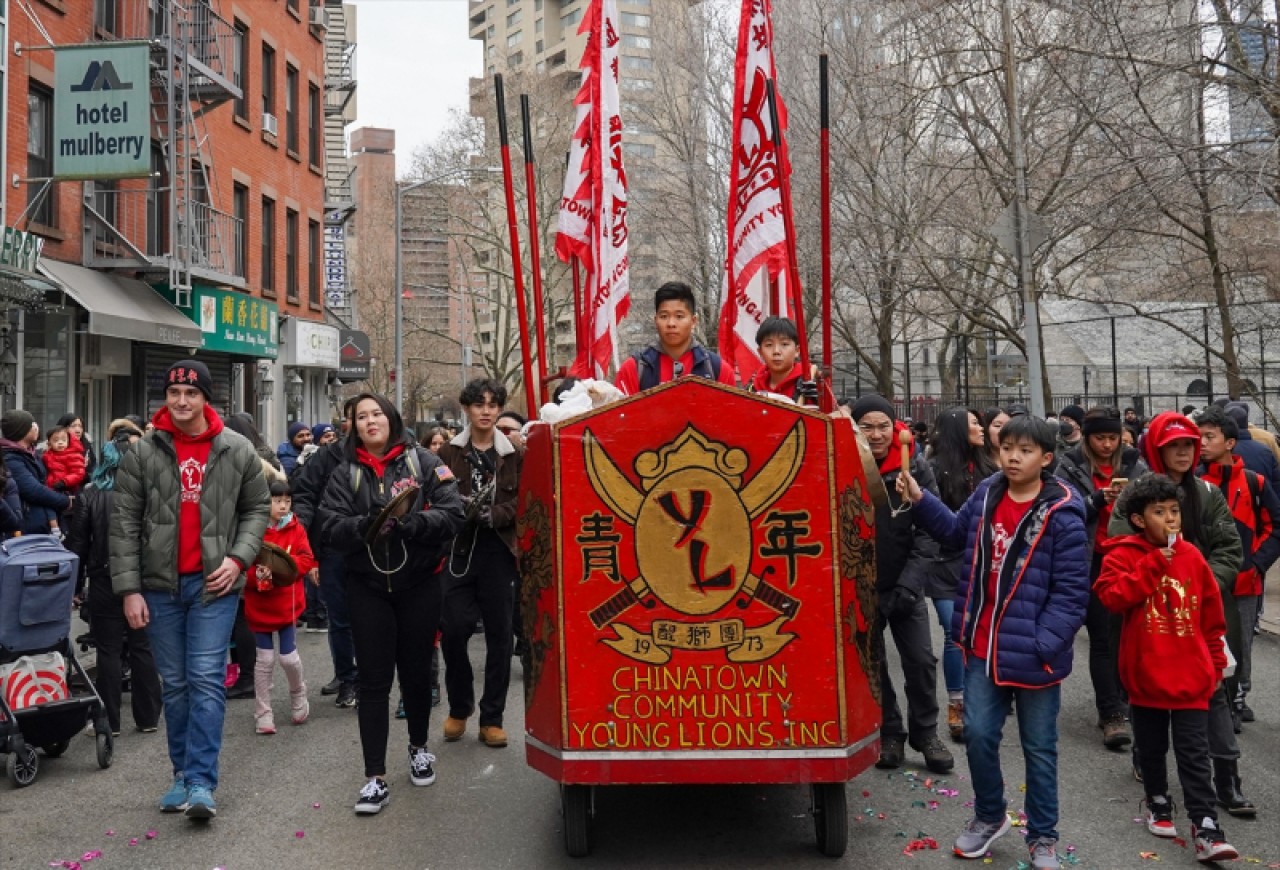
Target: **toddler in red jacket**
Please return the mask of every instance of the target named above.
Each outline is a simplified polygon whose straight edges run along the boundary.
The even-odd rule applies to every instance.
[[[254,632],[257,651],[254,678],[256,733],[266,735],[276,734],[271,701],[273,673],[277,658],[287,678],[290,690],[292,723],[302,725],[310,715],[302,662],[296,647],[296,622],[305,608],[305,590],[302,584],[311,580],[309,576],[316,564],[305,529],[293,514],[290,490],[287,482],[277,481],[270,484],[271,502],[270,520],[263,542],[274,544],[289,552],[297,565],[298,579],[288,586],[274,586],[271,569],[259,563],[249,567],[245,593],[245,615],[249,628]],[[275,649],[275,635],[279,636],[279,655]]]
[[[1150,474],[1127,487],[1114,508],[1140,532],[1108,541],[1095,591],[1103,606],[1123,616],[1118,662],[1121,681],[1128,694],[1138,762],[1146,792],[1146,824],[1156,837],[1176,838],[1165,757],[1172,742],[1198,861],[1206,862],[1231,860],[1239,856],[1218,825],[1208,739],[1209,703],[1226,667],[1224,608],[1216,581],[1199,549],[1179,537],[1182,518],[1177,486],[1164,474]]]
[[[86,460],[84,448],[78,438],[67,427],[55,427],[48,434],[42,459],[47,470],[46,485],[52,489],[73,496],[79,492],[86,479]],[[56,536],[61,536],[58,519],[53,519],[50,524],[50,533]]]

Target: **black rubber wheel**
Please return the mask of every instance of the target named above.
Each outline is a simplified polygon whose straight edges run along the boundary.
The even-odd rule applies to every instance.
[[[18,788],[23,788],[30,785],[37,778],[39,767],[39,758],[35,747],[28,745],[24,743],[18,750],[10,753],[7,757],[7,773],[14,786]]]
[[[66,740],[47,745],[42,747],[45,755],[50,758],[57,758],[64,754],[70,744],[70,740]]]
[[[101,769],[106,769],[111,766],[113,758],[113,738],[110,732],[100,732],[95,735],[97,761]]]
[[[591,847],[592,797],[590,786],[578,785],[562,785],[561,790],[566,851],[569,856],[577,858],[589,855]]]
[[[844,783],[818,783],[812,785],[813,813],[818,850],[825,856],[835,858],[843,856],[847,848],[848,834],[848,817],[846,787]]]

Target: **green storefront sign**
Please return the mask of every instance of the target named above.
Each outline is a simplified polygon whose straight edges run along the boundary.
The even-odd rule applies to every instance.
[[[193,288],[191,307],[177,305],[173,292],[165,286],[158,287],[157,291],[199,326],[204,338],[202,349],[238,355],[275,359],[278,355],[278,326],[279,312],[276,304],[239,292],[198,285]]]
[[[53,102],[53,176],[59,179],[105,179],[147,176],[151,172],[149,48],[146,43],[99,44],[59,47],[55,51],[55,96]]]

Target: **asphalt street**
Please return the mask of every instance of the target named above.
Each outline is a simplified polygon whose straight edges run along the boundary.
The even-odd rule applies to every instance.
[[[909,750],[907,769],[891,774],[871,769],[848,785],[851,841],[842,860],[823,858],[815,848],[807,789],[792,787],[635,787],[598,789],[594,853],[584,860],[564,855],[557,785],[525,765],[522,741],[522,683],[519,663],[514,666],[507,721],[513,744],[502,751],[484,747],[475,737],[474,720],[465,740],[450,745],[433,736],[440,778],[432,788],[413,788],[408,781],[404,724],[393,722],[389,764],[392,801],[380,816],[356,817],[350,809],[362,780],[354,711],[338,709],[317,690],[331,675],[323,634],[299,635],[311,687],[313,719],[301,728],[284,725],[273,738],[254,735],[251,701],[231,701],[226,725],[218,819],[208,825],[160,814],[155,805],[170,776],[162,734],[137,734],[127,713],[113,768],[98,770],[90,739],[77,738],[62,759],[43,759],[39,779],[23,791],[0,782],[0,868],[43,868],[77,861],[83,870],[118,868],[258,868],[386,867],[408,868],[703,867],[935,867],[1016,868],[1027,857],[1017,828],[995,845],[990,859],[962,863],[950,854],[950,842],[971,812],[966,763],[961,752],[953,775],[933,779]],[[1077,642],[1077,670],[1066,684],[1061,721],[1061,836],[1067,865],[1089,868],[1195,867],[1192,851],[1153,837],[1136,823],[1142,787],[1131,778],[1127,754],[1104,750],[1095,724],[1082,635]],[[1262,809],[1256,821],[1223,820],[1246,866],[1280,868],[1280,689],[1280,642],[1265,633],[1256,641],[1254,708],[1259,719],[1242,734],[1244,790]],[[1022,766],[1014,722],[1009,722],[1003,759],[1012,810],[1021,806]],[[287,721],[287,691],[281,674],[276,681],[276,716]],[[940,849],[903,854],[913,840],[935,837]],[[482,638],[472,639],[472,656],[480,665]],[[432,731],[437,736],[444,716],[438,707]],[[1186,818],[1177,816],[1180,833],[1186,833]]]

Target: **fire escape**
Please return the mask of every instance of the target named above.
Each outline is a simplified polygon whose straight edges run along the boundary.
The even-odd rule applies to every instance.
[[[84,184],[85,266],[126,270],[152,283],[168,283],[179,306],[189,305],[193,281],[244,288],[244,264],[239,262],[245,228],[235,215],[217,207],[214,171],[205,114],[228,101],[244,99],[233,66],[239,38],[234,26],[215,11],[209,0],[137,0],[121,7],[114,37],[123,40],[144,40],[150,45],[153,141],[151,178]]]
[[[346,8],[340,0],[325,0],[323,6],[313,7],[312,14],[323,13],[325,32],[325,217],[326,247],[344,241],[347,224],[356,209],[354,186],[354,169],[347,154],[346,127],[354,120],[356,84],[356,45],[348,23]],[[355,314],[345,262],[341,270],[332,269],[326,254],[326,299],[329,310],[350,326],[355,327]]]

